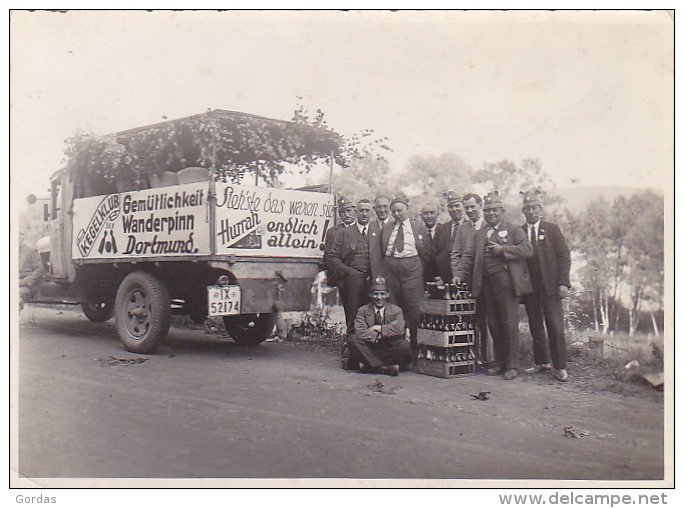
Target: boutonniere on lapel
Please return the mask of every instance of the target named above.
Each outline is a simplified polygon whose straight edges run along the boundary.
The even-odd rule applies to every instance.
[[[538,240],[541,241],[545,239],[545,233],[543,228],[540,228],[539,233]]]
[[[500,230],[502,231],[498,231],[498,235],[501,239],[503,243],[506,243],[507,241],[508,231],[506,230]]]
[[[421,241],[422,243],[423,238],[422,234],[418,234],[418,238],[420,242]]]

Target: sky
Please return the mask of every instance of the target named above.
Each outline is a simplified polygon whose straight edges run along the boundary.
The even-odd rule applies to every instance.
[[[303,11],[178,12],[162,11],[72,11],[65,13],[12,11],[10,23],[10,158],[13,192],[44,194],[51,174],[62,166],[65,139],[78,129],[103,134],[220,108],[289,120],[299,101],[311,110],[323,109],[329,125],[346,136],[367,128],[390,139],[392,168],[402,170],[410,156],[456,153],[474,168],[504,159],[538,158],[558,187],[611,185],[663,188],[673,171],[673,24],[666,12],[562,11],[424,11]]]

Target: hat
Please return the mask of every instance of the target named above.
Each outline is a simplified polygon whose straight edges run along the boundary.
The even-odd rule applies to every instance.
[[[394,197],[391,201],[390,206],[391,206],[397,202],[405,204],[408,208],[409,204],[409,198],[403,195],[399,195]]]
[[[343,196],[341,196],[338,201],[338,209],[341,211],[348,208],[356,206],[352,200]]]
[[[454,203],[461,203],[462,201],[462,197],[457,194],[457,193],[453,191],[449,191],[445,193],[445,197],[447,202],[447,205],[450,205]]]
[[[375,291],[388,291],[387,283],[385,279],[381,276],[376,276],[372,281],[370,287],[370,292]]]
[[[537,205],[541,206],[541,199],[540,199],[542,192],[537,189],[525,192],[523,191],[520,192],[523,198],[523,208],[529,207]]]
[[[503,204],[500,196],[498,191],[493,191],[485,196],[484,201],[483,210],[486,210],[496,208],[503,208]]]

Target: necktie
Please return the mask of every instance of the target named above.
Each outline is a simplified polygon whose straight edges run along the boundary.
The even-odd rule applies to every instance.
[[[450,243],[450,250],[453,250],[453,247],[456,236],[456,233],[458,229],[457,224],[454,223],[452,226],[451,236]]]
[[[375,315],[375,324],[378,325],[382,325],[382,316],[380,311],[378,310],[376,310]]]
[[[394,251],[398,253],[401,253],[404,249],[404,237],[403,222],[401,222],[398,228],[397,233],[394,244]]]
[[[367,226],[364,226],[362,230],[362,234],[363,238],[366,238],[366,230]]]
[[[533,226],[531,226],[531,242],[535,251],[536,251],[537,245],[537,239],[536,228]]]

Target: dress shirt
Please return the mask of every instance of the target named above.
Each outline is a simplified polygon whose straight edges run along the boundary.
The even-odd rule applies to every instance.
[[[404,248],[402,252],[392,252],[396,238],[399,222],[395,222],[395,224],[388,242],[388,247],[386,253],[387,256],[392,256],[396,258],[405,258],[417,256],[418,252],[415,243],[415,238],[412,229],[410,220],[403,221],[404,244]]]

